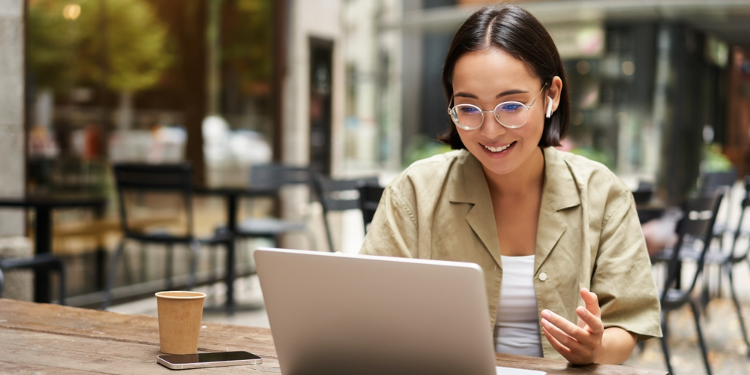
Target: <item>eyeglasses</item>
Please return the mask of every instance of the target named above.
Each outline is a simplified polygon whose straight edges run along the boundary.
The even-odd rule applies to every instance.
[[[483,124],[485,112],[492,112],[497,122],[507,128],[520,128],[528,121],[529,111],[546,87],[546,82],[540,91],[528,106],[518,101],[511,101],[500,103],[491,111],[484,111],[475,105],[467,104],[459,104],[448,109],[448,113],[455,125],[465,130],[476,130]]]

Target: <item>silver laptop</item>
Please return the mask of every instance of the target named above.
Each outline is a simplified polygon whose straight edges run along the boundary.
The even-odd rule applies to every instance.
[[[537,371],[496,368],[482,268],[475,264],[465,263],[261,248],[255,252],[256,265],[282,373],[289,375],[312,374],[463,374],[493,375],[498,374],[544,374]]]

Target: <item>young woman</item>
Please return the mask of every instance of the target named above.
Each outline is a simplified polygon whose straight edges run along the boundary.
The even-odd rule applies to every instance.
[[[568,128],[570,110],[563,66],[551,37],[535,17],[521,8],[509,6],[499,8],[487,7],[476,12],[458,29],[447,56],[442,76],[444,90],[450,101],[448,111],[453,123],[441,139],[457,150],[414,163],[387,187],[360,253],[472,262],[483,267],[496,352],[563,358],[574,364],[621,363],[628,358],[638,340],[661,336],[659,303],[643,237],[630,191],[603,165],[555,149]]]

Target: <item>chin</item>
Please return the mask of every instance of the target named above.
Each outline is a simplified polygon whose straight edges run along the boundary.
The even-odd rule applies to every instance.
[[[510,174],[515,171],[519,167],[516,165],[507,165],[503,166],[489,165],[490,166],[485,166],[484,169],[489,172],[496,175],[506,175]]]

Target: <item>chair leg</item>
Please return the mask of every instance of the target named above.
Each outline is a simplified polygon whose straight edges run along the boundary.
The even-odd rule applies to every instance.
[[[668,371],[668,373],[673,375],[675,374],[672,368],[670,360],[670,356],[668,346],[668,327],[667,323],[668,319],[668,312],[664,311],[662,313],[661,327],[662,325],[662,333],[661,344],[665,359],[665,361]]]
[[[139,251],[140,263],[140,267],[139,274],[141,284],[146,282],[147,273],[146,266],[148,263],[147,256],[147,252],[144,246],[141,244]]]
[[[329,244],[329,251],[331,252],[335,252],[332,236],[330,228],[328,221],[326,212],[324,210],[323,215],[324,215],[323,219],[326,232],[327,239]]]
[[[723,281],[722,274],[722,267],[720,266],[718,267],[717,268],[717,287],[716,291],[715,298],[720,299],[722,298],[722,279]]]
[[[712,374],[709,362],[707,356],[708,353],[700,326],[700,311],[698,306],[692,299],[688,301],[692,309],[696,325],[696,329],[698,336],[698,340],[701,351],[706,369],[708,375]]]
[[[196,279],[197,267],[199,259],[200,253],[200,244],[196,241],[192,241],[189,246],[192,252],[190,267],[190,275],[189,279],[188,290],[192,290],[196,284]]]
[[[173,282],[172,278],[173,274],[173,244],[167,244],[166,247],[165,273],[166,285],[166,290],[173,290]]]
[[[104,299],[102,303],[102,310],[106,310],[108,308],[112,298],[112,291],[114,284],[117,267],[120,258],[123,252],[125,243],[125,239],[122,239],[115,253],[110,265],[110,270],[104,295]]]
[[[707,306],[710,301],[710,297],[711,291],[710,293],[709,287],[710,275],[704,271],[702,283],[703,284],[702,289],[700,295],[700,305],[701,309],[705,314],[708,319]]]
[[[128,252],[124,252],[122,256],[123,257],[123,261],[125,268],[125,279],[127,284],[131,284],[135,283],[135,271],[133,270],[132,263],[131,257],[132,259],[132,254]],[[144,251],[142,243],[141,245],[141,251]]]
[[[733,267],[731,263],[727,263],[726,266],[727,269],[726,272],[728,276],[729,284],[729,288],[731,292],[731,296],[737,313],[743,338],[748,348],[747,355],[750,356],[750,341],[748,338],[747,332],[742,314],[742,311],[736,293],[734,285],[733,276]]]
[[[59,281],[59,297],[58,295],[60,305],[66,305],[66,271],[65,266],[62,260],[63,259],[59,259],[57,263],[58,267]]]
[[[210,246],[209,263],[210,275],[209,277],[211,281],[211,285],[214,285],[212,294],[210,293],[214,305],[218,304],[217,300],[218,296],[217,288],[216,284],[217,284],[219,280],[218,269],[218,246]]]
[[[2,270],[0,268],[0,298],[2,298],[3,291],[4,287],[4,278]]]

